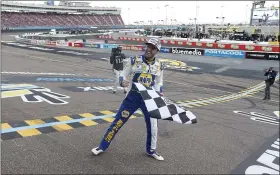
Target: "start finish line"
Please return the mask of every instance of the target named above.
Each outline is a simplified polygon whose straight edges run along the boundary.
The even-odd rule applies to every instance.
[[[97,78],[71,78],[55,77],[47,78],[43,77],[43,78],[40,77],[36,79],[36,81],[53,82],[111,82],[115,81],[111,79]]]

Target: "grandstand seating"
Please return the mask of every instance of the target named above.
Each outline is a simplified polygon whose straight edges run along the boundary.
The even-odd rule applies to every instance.
[[[9,28],[18,27],[41,27],[53,26],[51,27],[78,26],[122,26],[125,24],[124,23],[120,15],[106,14],[99,15],[87,14],[70,14],[48,13],[29,13],[7,12],[3,12],[2,10],[1,15],[1,27]]]

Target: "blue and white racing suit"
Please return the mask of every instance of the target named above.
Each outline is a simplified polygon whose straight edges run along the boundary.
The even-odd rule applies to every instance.
[[[137,82],[142,84],[148,87],[152,87],[160,93],[162,92],[163,76],[163,66],[161,62],[156,58],[149,64],[143,56],[138,56],[132,57],[128,61],[120,77],[120,85],[122,86],[123,79],[130,82],[130,83],[126,97],[123,101],[116,115],[114,120],[104,136],[99,146],[104,152],[109,146],[111,142],[119,130],[127,121],[134,112],[139,108],[141,109],[144,115],[146,124],[147,132],[146,151],[148,154],[152,154],[156,151],[157,133],[158,130],[157,125],[157,119],[151,118],[150,117],[144,102],[139,92],[134,89],[131,82]],[[129,81],[129,76],[131,77]]]

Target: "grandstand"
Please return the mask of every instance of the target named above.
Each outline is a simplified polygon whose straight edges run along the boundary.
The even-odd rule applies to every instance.
[[[1,28],[17,28],[40,27],[97,27],[101,26],[105,27],[118,26],[124,26],[123,20],[121,16],[121,9],[114,7],[91,7],[89,3],[83,2],[73,2],[61,1],[58,5],[48,2],[44,4],[27,4],[11,2],[5,1],[7,2],[1,1]]]

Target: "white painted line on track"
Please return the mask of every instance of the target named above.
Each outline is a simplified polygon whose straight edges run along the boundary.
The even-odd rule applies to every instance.
[[[39,72],[16,72],[4,71],[0,73],[3,74],[13,74],[28,75],[62,75],[69,76],[67,75],[76,76],[79,74],[65,73],[55,73]]]
[[[220,73],[224,71],[225,71],[231,67],[227,66],[225,67],[223,67],[214,71],[217,73]]]

